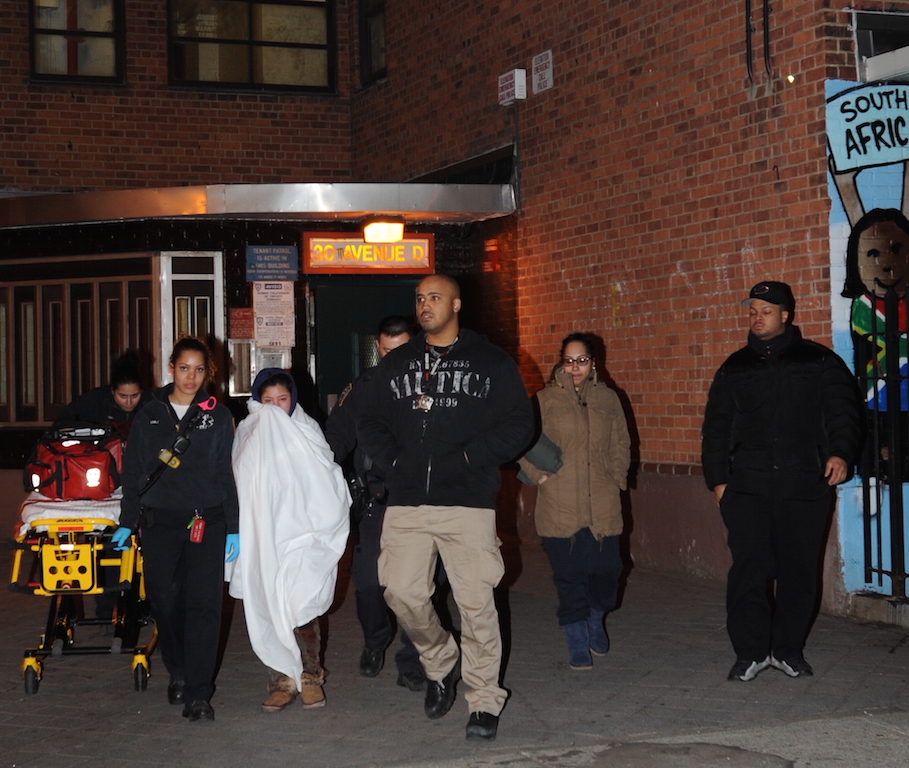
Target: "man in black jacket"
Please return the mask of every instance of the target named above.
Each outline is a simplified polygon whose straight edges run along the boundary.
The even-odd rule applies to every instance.
[[[715,375],[709,394],[702,433],[702,461],[707,485],[713,491],[725,523],[733,562],[727,582],[727,627],[737,659],[727,679],[748,681],[771,665],[793,678],[814,674],[802,653],[818,601],[818,569],[831,511],[831,488],[849,478],[859,450],[862,423],[855,380],[842,360],[827,347],[802,339],[798,329],[790,324],[793,301],[789,285],[766,280],[754,286],[742,304],[749,307],[749,344],[729,357]],[[775,580],[774,606],[768,596],[768,582]]]
[[[379,574],[387,601],[416,647],[428,679],[424,710],[429,719],[441,718],[451,707],[460,667],[471,690],[464,694],[470,710],[467,738],[494,739],[507,692],[499,686],[502,644],[493,591],[505,572],[495,525],[495,498],[500,482],[499,465],[515,458],[531,442],[534,426],[531,405],[515,364],[504,352],[470,330],[460,328],[458,318],[461,303],[458,284],[447,276],[433,275],[421,280],[416,293],[416,314],[423,333],[384,356],[368,387],[365,407],[357,428],[360,445],[384,474],[389,498],[380,545]],[[461,649],[440,623],[431,601],[436,557],[441,557],[461,616]]]

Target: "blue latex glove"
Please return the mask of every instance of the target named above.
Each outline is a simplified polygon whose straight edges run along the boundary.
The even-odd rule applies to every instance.
[[[116,531],[113,533],[111,541],[116,551],[124,551],[130,549],[131,544],[130,539],[132,533],[132,529],[125,527],[118,527]]]
[[[237,559],[240,549],[238,533],[230,533],[226,535],[225,552],[225,562],[230,563]]]

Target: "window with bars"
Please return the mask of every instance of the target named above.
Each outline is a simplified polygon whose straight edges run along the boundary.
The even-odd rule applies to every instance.
[[[853,10],[853,29],[855,37],[857,64],[860,79],[864,81],[880,79],[883,75],[886,79],[907,79],[906,64],[909,60],[909,14],[871,11],[865,12]]]
[[[335,85],[333,0],[275,0],[271,2],[250,2],[246,0],[169,0],[169,68],[171,84],[240,89],[333,92]]]
[[[29,0],[31,66],[32,80],[119,84],[123,82],[125,37],[122,0]]]

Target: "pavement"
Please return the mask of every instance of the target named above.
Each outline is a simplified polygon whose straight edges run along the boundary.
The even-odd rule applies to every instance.
[[[587,672],[569,669],[565,641],[555,619],[556,598],[546,557],[538,544],[505,539],[506,578],[498,596],[506,646],[504,685],[511,693],[494,743],[467,742],[463,734],[468,715],[460,686],[455,706],[444,718],[430,722],[422,712],[422,695],[397,686],[391,646],[385,669],[373,680],[357,675],[362,641],[344,560],[335,601],[324,628],[327,707],[307,711],[298,703],[277,714],[262,713],[266,674],[248,644],[241,603],[229,600],[228,634],[214,698],[215,722],[188,723],[166,700],[167,675],[156,651],[146,692],[134,691],[130,655],[48,656],[37,694],[25,695],[21,670],[23,650],[36,645],[44,625],[49,599],[0,591],[0,766],[21,768],[52,765],[107,767],[192,765],[197,768],[316,766],[331,768],[479,768],[486,766],[652,768],[873,766],[903,768],[909,763],[909,636],[906,629],[820,615],[805,648],[815,677],[792,679],[771,668],[748,684],[725,680],[733,659],[725,629],[723,584],[632,568],[619,607],[607,620],[613,649]],[[76,645],[105,643],[97,627],[76,627]],[[0,550],[0,569],[9,574],[11,553]]]

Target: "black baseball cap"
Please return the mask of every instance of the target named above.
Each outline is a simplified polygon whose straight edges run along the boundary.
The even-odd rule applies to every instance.
[[[786,283],[773,281],[762,281],[751,288],[749,297],[740,303],[744,306],[749,306],[751,301],[755,299],[762,300],[775,305],[781,305],[785,309],[791,308],[793,301],[791,289]]]

